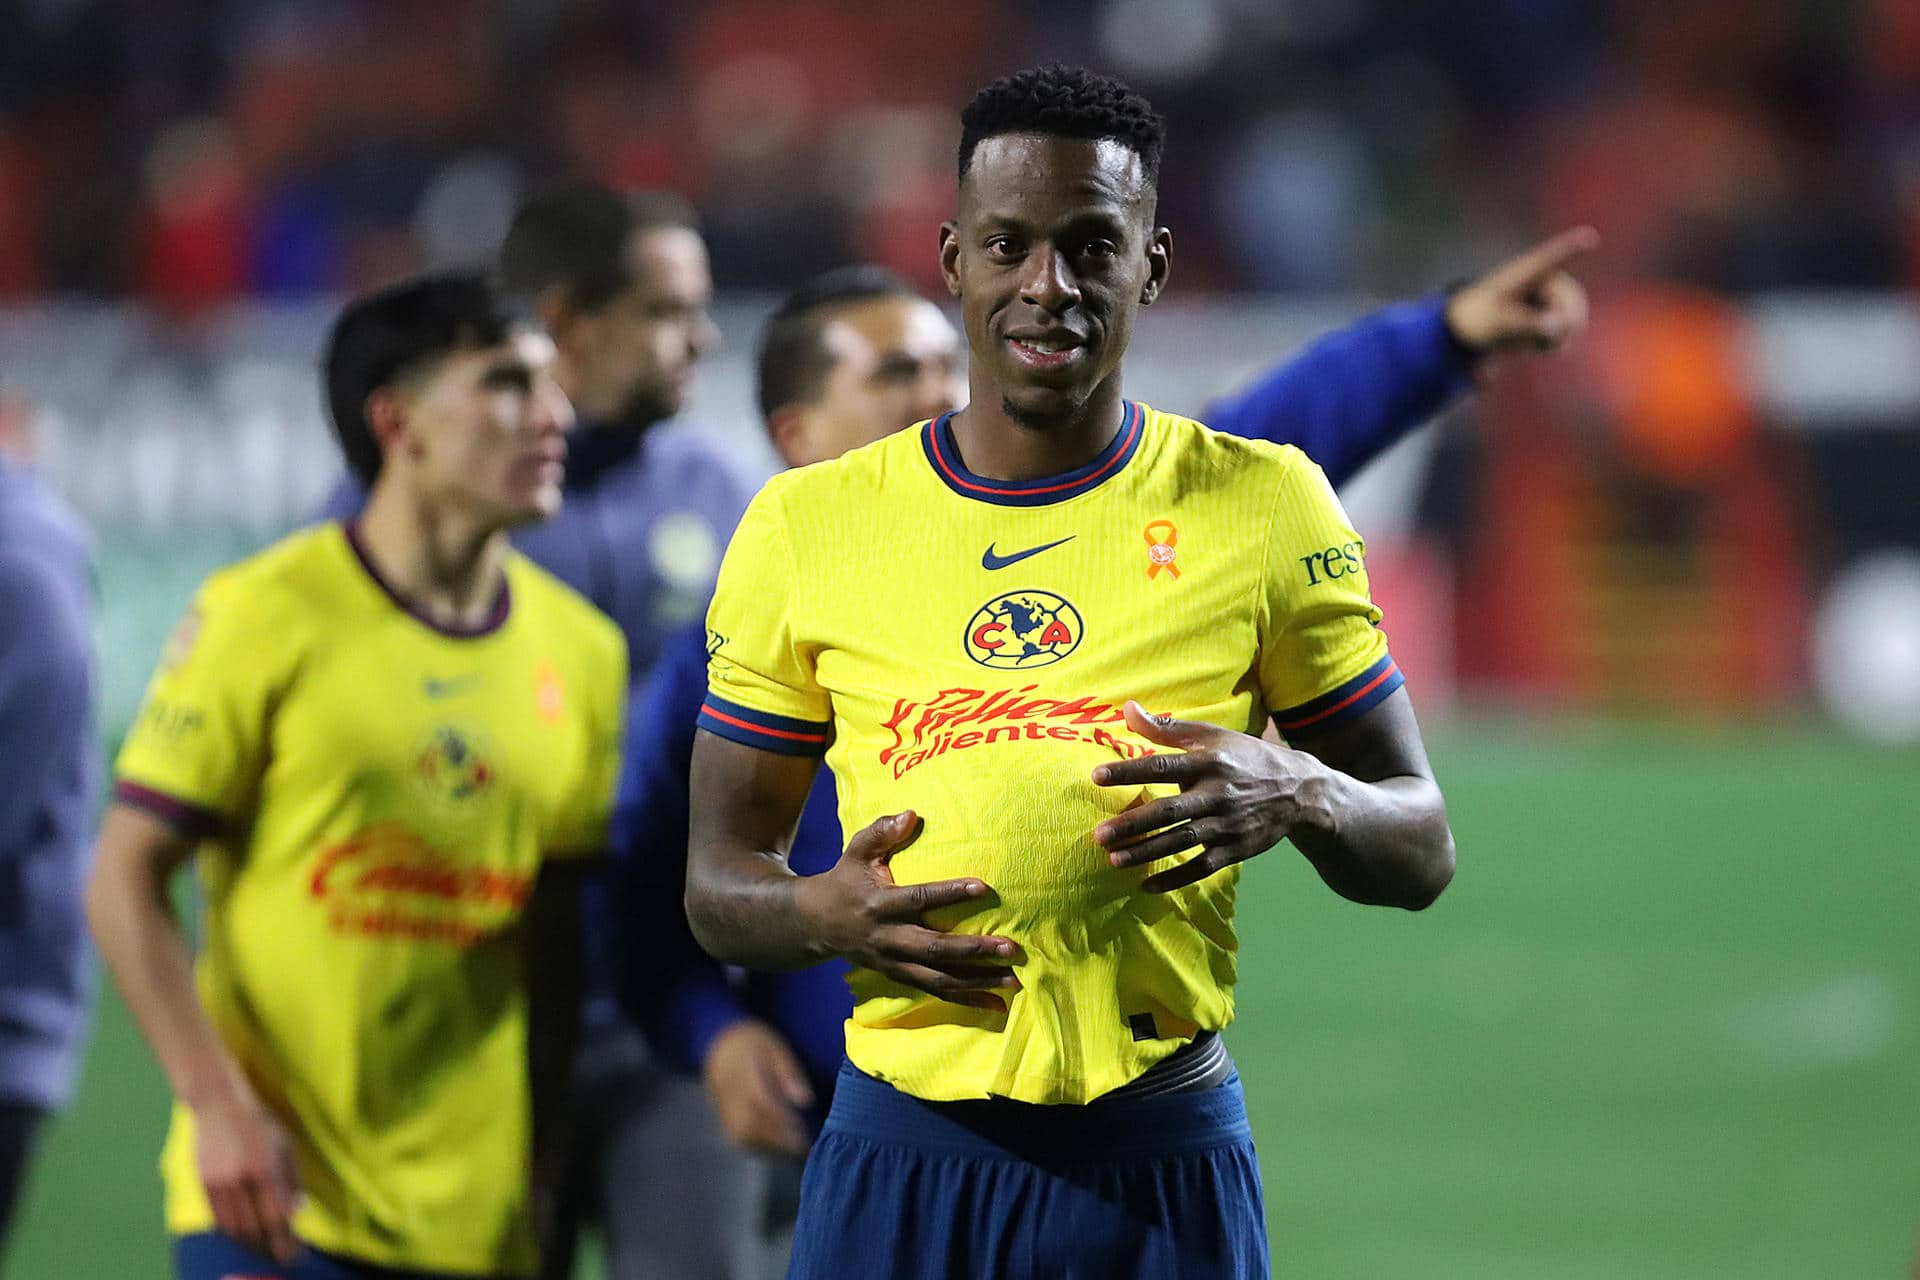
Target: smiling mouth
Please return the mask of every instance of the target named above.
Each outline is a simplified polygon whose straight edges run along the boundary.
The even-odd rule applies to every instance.
[[[1086,349],[1084,339],[1069,335],[1042,337],[1008,337],[1007,344],[1018,361],[1032,368],[1046,370],[1066,367],[1080,358]]]

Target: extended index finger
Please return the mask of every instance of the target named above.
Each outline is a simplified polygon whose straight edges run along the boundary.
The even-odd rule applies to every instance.
[[[916,920],[926,912],[946,907],[978,902],[992,891],[983,882],[973,877],[895,886],[884,891],[886,901],[876,915],[885,920]]]
[[[1501,284],[1520,289],[1534,288],[1549,279],[1577,258],[1598,248],[1600,241],[1598,232],[1590,226],[1582,226],[1560,232],[1497,268],[1491,275]]]
[[[1160,752],[1127,760],[1104,763],[1093,769],[1093,781],[1099,786],[1145,785],[1153,783],[1186,783],[1207,775],[1213,767],[1213,758],[1204,751]]]

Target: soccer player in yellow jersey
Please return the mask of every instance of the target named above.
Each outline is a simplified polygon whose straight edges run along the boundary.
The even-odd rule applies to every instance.
[[[1254,1276],[1267,1271],[1261,1192],[1237,1077],[1218,1034],[1233,1015],[1237,865],[1289,838],[1333,889],[1357,901],[1424,908],[1452,876],[1453,843],[1410,706],[1366,590],[1365,549],[1316,466],[1296,450],[1233,439],[1122,397],[1120,367],[1138,308],[1156,300],[1168,276],[1172,236],[1153,222],[1162,125],[1147,103],[1114,80],[1053,67],[992,84],[962,114],[959,216],[941,230],[942,265],[965,313],[971,403],[961,411],[769,483],[730,546],[710,616],[710,687],[693,764],[688,912],[700,941],[721,960],[778,969],[841,954],[854,964],[848,1060],[804,1181],[791,1276]],[[829,872],[795,877],[783,848],[823,753],[836,774],[847,851]],[[1289,745],[1256,736],[1271,717]]]
[[[266,1276],[303,1280],[392,1275],[523,1276],[536,1272],[534,1169],[550,1105],[561,1099],[577,982],[573,868],[603,847],[625,694],[625,643],[609,619],[508,547],[506,530],[558,507],[569,406],[552,379],[552,344],[515,320],[480,276],[427,276],[352,302],[333,328],[324,368],[332,416],[349,462],[372,488],[358,522],[311,527],[208,579],[169,645],[118,762],[116,797],[104,820],[88,904],[95,935],[117,982],[167,1075],[177,1101],[161,1164],[177,1271],[184,1280]],[[204,947],[196,969],[166,892],[174,871],[195,854],[206,895]]]

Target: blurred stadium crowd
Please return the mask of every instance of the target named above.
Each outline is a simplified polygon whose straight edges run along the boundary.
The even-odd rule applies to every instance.
[[[1907,291],[1920,281],[1920,7],[1908,1],[1468,0],[1442,6],[1399,0],[957,0],[937,7],[852,0],[531,4],[513,0],[205,0],[159,7],[110,0],[36,0],[0,11],[0,346],[10,353],[0,412],[37,417],[40,467],[92,523],[139,534],[107,542],[107,561],[162,534],[167,552],[127,570],[125,648],[148,651],[179,603],[180,531],[241,532],[245,546],[310,516],[338,473],[313,392],[310,355],[336,298],[416,270],[489,258],[518,203],[561,177],[680,192],[696,205],[712,259],[723,348],[706,359],[694,418],[755,468],[771,466],[750,399],[750,340],[775,292],[844,261],[876,261],[939,296],[933,232],[954,201],[952,101],[1005,67],[1057,58],[1114,69],[1150,95],[1171,124],[1161,215],[1178,237],[1173,287],[1135,352],[1135,394],[1187,410],[1375,298],[1465,279],[1543,232],[1590,222],[1605,244],[1580,270],[1594,297],[1593,338],[1549,375],[1504,376],[1477,402],[1470,425],[1428,439],[1385,496],[1352,495],[1387,552],[1401,545],[1443,644],[1433,665],[1498,695],[1670,708],[1780,706],[1834,672],[1854,706],[1920,726],[1920,617],[1885,600],[1920,598],[1920,557],[1833,588],[1864,605],[1878,649],[1818,639],[1863,629],[1815,620],[1829,582],[1884,550],[1920,546],[1911,488],[1920,472],[1920,317]],[[1702,597],[1739,624],[1693,640]],[[1517,610],[1504,603],[1513,574],[1550,585]]]
[[[1609,237],[1604,271],[1676,279],[1722,291],[1878,288],[1920,280],[1920,10],[1906,0],[1750,1],[1384,0],[951,0],[934,9],[861,0],[529,3],[524,0],[204,0],[157,6],[122,0],[32,0],[0,9],[0,300],[67,294],[131,295],[183,309],[235,299],[335,293],[490,250],[522,191],[558,173],[686,193],[702,210],[720,287],[780,288],[836,262],[871,258],[932,286],[931,232],[951,201],[951,105],[986,71],[1054,57],[1112,68],[1154,97],[1177,140],[1162,192],[1167,223],[1179,229],[1181,292],[1398,291],[1447,278],[1526,228],[1595,222]]]

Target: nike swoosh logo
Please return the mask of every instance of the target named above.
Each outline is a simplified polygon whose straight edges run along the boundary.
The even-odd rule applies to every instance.
[[[1004,568],[1072,540],[1073,534],[1063,539],[1002,556],[997,554],[992,543],[982,556],[982,567],[990,571]]]
[[[481,678],[478,674],[444,679],[426,678],[423,682],[423,690],[429,698],[441,698],[461,692],[477,684]]]

